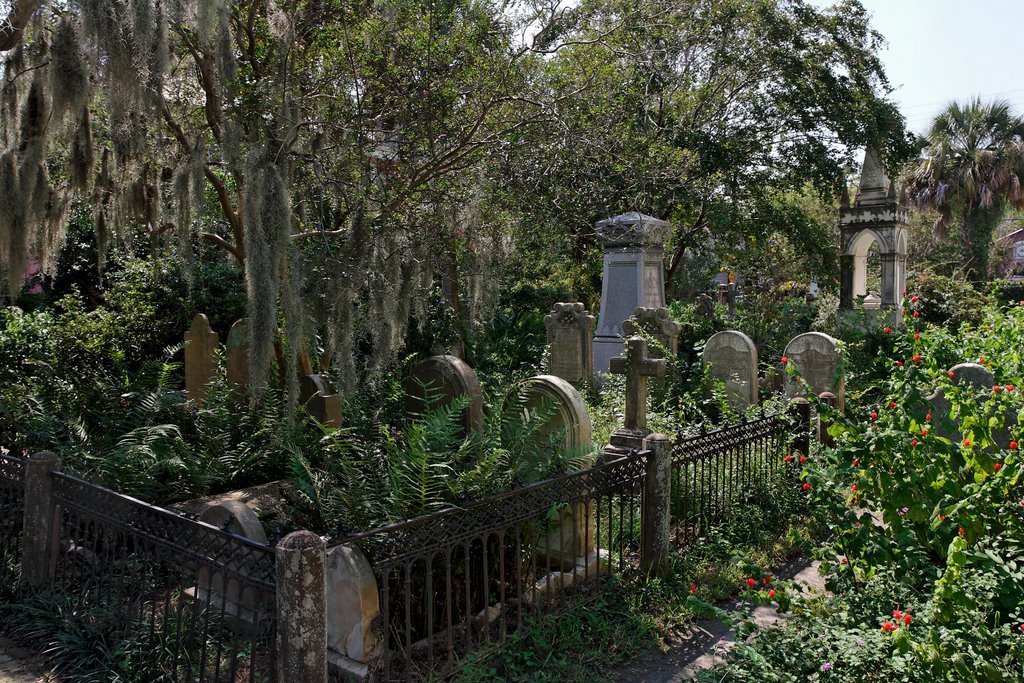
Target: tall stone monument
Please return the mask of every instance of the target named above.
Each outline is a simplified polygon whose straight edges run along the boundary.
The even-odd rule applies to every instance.
[[[551,313],[544,318],[549,354],[549,373],[573,384],[577,387],[591,379],[593,375],[593,334],[596,318],[588,313],[582,303],[556,303]]]
[[[596,233],[604,248],[604,265],[600,317],[593,348],[595,373],[609,372],[611,358],[622,355],[624,349],[623,324],[634,312],[637,307],[658,308],[665,306],[663,246],[671,231],[670,223],[636,212],[632,212],[601,221],[596,224]]]
[[[906,207],[898,201],[894,183],[888,179],[875,150],[869,148],[866,153],[858,192],[852,206],[847,191],[843,191],[840,210],[841,258],[840,308],[852,309],[858,297],[867,296],[867,256],[872,243],[877,243],[881,261],[881,287],[879,307],[896,326],[902,323],[902,317],[896,309],[906,285],[907,243],[909,232]]]

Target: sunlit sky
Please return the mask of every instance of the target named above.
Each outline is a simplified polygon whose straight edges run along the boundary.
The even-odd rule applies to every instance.
[[[895,90],[892,95],[907,119],[908,125],[913,132],[924,132],[932,118],[949,100],[964,100],[978,96],[985,100],[999,97],[1008,100],[1019,115],[1024,112],[1024,0],[860,0],[872,16],[872,24],[889,42],[882,55],[887,74]],[[814,0],[814,4],[822,6],[833,4],[830,0]]]

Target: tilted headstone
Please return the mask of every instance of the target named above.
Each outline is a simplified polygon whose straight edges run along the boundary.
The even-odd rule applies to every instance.
[[[784,354],[795,366],[797,375],[810,386],[810,392],[816,396],[827,391],[835,394],[839,411],[844,410],[845,379],[839,374],[839,354],[836,340],[828,335],[818,332],[809,332],[797,336],[787,345]],[[787,376],[785,383],[787,397],[791,398],[802,395],[803,390],[792,377]]]
[[[710,337],[704,347],[703,362],[705,367],[710,367],[709,373],[712,377],[725,383],[728,401],[734,407],[741,410],[758,403],[758,354],[756,346],[748,336],[741,332],[733,330],[727,330],[715,334]]]
[[[935,434],[957,443],[961,438],[959,416],[951,416],[951,401],[947,398],[945,387],[939,387],[931,396],[925,397],[926,407],[932,415],[932,423]],[[995,377],[990,370],[977,363],[961,363],[950,369],[952,382],[955,386],[970,387],[979,392],[978,399],[979,404],[985,403],[992,395],[991,390],[995,384]],[[993,430],[992,436],[999,448],[1006,448],[1011,440],[1011,431],[1005,426],[1017,424],[1017,414],[1012,410],[1000,420],[1001,426]]]
[[[185,374],[185,387],[189,399],[201,405],[205,399],[207,392],[207,386],[214,376],[216,369],[214,355],[219,343],[218,335],[213,331],[206,316],[200,313],[194,316],[190,329],[184,334],[185,344],[184,354]]]
[[[544,318],[549,354],[549,370],[551,374],[578,385],[591,379],[593,375],[593,334],[596,318],[588,313],[582,303],[556,303],[551,313]]]
[[[434,398],[433,409],[449,404],[455,399],[462,396],[467,396],[471,399],[463,414],[462,422],[465,435],[472,431],[481,432],[483,424],[483,392],[475,372],[462,360],[454,356],[442,355],[427,358],[417,364],[405,384],[405,411],[407,417],[422,415],[427,407],[426,399],[429,396]]]
[[[554,413],[537,432],[538,448],[535,452],[536,462],[531,464],[526,476],[528,483],[550,475],[549,434],[558,434],[565,454],[577,459],[586,458],[585,466],[593,462],[592,427],[588,409],[580,393],[565,380],[551,375],[539,375],[526,380],[521,387],[524,409],[529,413],[546,407]],[[576,565],[596,548],[596,519],[593,504],[580,503],[560,509],[553,529],[538,546],[538,558],[550,565],[562,569]]]
[[[230,329],[227,341],[227,378],[229,385],[238,388],[246,388],[249,378],[249,334],[247,320],[243,318],[235,322]]]
[[[258,627],[256,621],[261,611],[257,607],[258,598],[265,597],[257,595],[254,587],[243,583],[240,578],[251,574],[243,555],[229,560],[222,569],[213,569],[205,565],[201,566],[198,573],[196,587],[186,590],[186,594],[201,603],[236,617],[243,628]],[[261,545],[267,545],[266,534],[258,518],[251,509],[239,502],[223,502],[208,506],[199,516],[200,521],[231,534],[242,537]]]
[[[309,415],[326,427],[337,429],[341,427],[342,417],[340,396],[331,392],[323,378],[317,374],[312,374],[301,377],[299,384],[299,401]]]
[[[597,222],[595,230],[604,248],[604,260],[601,305],[598,328],[594,340],[594,370],[598,373],[607,373],[610,367],[610,360],[624,352],[623,323],[637,307],[659,308],[665,305],[663,252],[663,246],[671,231],[671,223],[635,212]]]

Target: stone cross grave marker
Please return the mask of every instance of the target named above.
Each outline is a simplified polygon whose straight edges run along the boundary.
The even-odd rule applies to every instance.
[[[666,307],[651,308],[647,307],[637,307],[631,317],[623,323],[624,335],[628,337],[637,335],[652,339],[658,343],[647,348],[650,358],[670,358],[675,359],[678,353],[678,342],[682,327],[679,323],[674,320]],[[672,379],[669,375],[669,368],[675,368],[666,363],[666,375],[654,379],[653,386],[660,392],[664,390],[667,385],[671,385]]]
[[[462,396],[470,396],[470,402],[464,412],[462,421],[465,435],[472,431],[481,432],[483,423],[483,392],[475,372],[462,360],[454,356],[444,355],[426,358],[418,363],[405,383],[405,410],[407,418],[422,415],[427,405],[427,397],[432,395],[435,399],[434,408],[449,404],[456,398]]]
[[[758,403],[758,353],[755,343],[741,331],[727,330],[712,335],[705,345],[703,357],[704,367],[710,366],[710,373],[712,377],[725,383],[728,400],[733,407],[741,410]]]
[[[582,303],[556,303],[551,313],[544,318],[549,354],[549,373],[578,385],[591,379],[593,375],[593,334],[596,318],[588,313]]]
[[[836,340],[828,335],[818,332],[809,332],[797,336],[789,342],[783,354],[795,365],[798,375],[809,385],[815,396],[827,391],[835,394],[839,411],[844,409],[844,396],[845,380],[839,373],[839,355]],[[802,389],[788,374],[785,380],[786,395],[791,398],[801,395]]]
[[[249,336],[247,320],[243,318],[235,322],[230,329],[227,340],[227,380],[230,385],[239,389],[243,389],[247,386],[249,377]]]
[[[647,357],[647,341],[640,336],[633,336],[626,341],[626,356],[612,358],[610,365],[612,374],[624,374],[626,378],[625,410],[624,427],[615,431],[612,436],[612,445],[629,448],[638,447],[643,437],[649,434],[646,424],[648,394],[647,379],[653,377],[663,377],[666,369],[666,360]]]
[[[299,401],[309,415],[328,428],[337,429],[341,427],[342,418],[341,401],[340,396],[331,392],[321,375],[311,374],[301,377],[299,384]]]
[[[207,386],[213,378],[216,368],[214,360],[214,354],[219,344],[218,336],[212,329],[205,314],[197,313],[193,319],[190,329],[184,335],[185,343],[184,355],[185,371],[185,386],[188,397],[197,404],[201,405],[205,399],[207,392]]]

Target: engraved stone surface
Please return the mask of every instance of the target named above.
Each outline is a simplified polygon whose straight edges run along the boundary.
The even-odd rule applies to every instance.
[[[483,393],[475,372],[464,361],[454,356],[444,355],[426,358],[418,363],[405,383],[405,410],[407,418],[422,415],[426,407],[426,397],[433,396],[435,400],[434,407],[446,405],[459,396],[470,396],[470,401],[463,415],[464,434],[482,431],[483,415]]]
[[[545,319],[549,356],[549,373],[577,385],[589,381],[593,374],[593,332],[597,319],[588,313],[582,303],[556,303],[552,311]]]
[[[818,332],[809,332],[797,336],[787,345],[784,354],[795,366],[797,373],[810,387],[815,396],[827,391],[836,395],[839,409],[844,409],[844,398],[845,380],[839,373],[839,355],[836,340],[828,335]],[[787,396],[791,398],[801,395],[801,387],[788,375],[785,382]]]
[[[530,414],[547,406],[554,413],[535,434],[545,447],[553,434],[561,435],[561,449],[572,458],[588,457],[593,452],[591,419],[584,399],[576,389],[564,379],[551,375],[539,375],[524,381],[520,387],[523,409]],[[542,447],[536,454],[538,461],[528,479],[533,480],[545,475],[550,459]]]
[[[184,355],[185,375],[185,386],[189,399],[201,405],[205,399],[207,391],[207,386],[214,376],[216,369],[214,354],[219,345],[218,335],[213,331],[206,316],[200,313],[194,317],[190,328],[184,335],[185,343]]]
[[[758,352],[755,344],[748,336],[738,331],[729,330],[715,333],[705,344],[703,362],[705,366],[709,366],[711,376],[725,383],[728,400],[731,405],[741,410],[747,407],[758,403]]]

